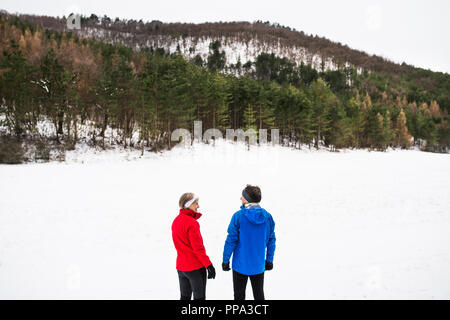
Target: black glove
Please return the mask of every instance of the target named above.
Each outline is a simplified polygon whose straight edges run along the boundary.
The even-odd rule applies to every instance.
[[[222,263],[222,267],[223,271],[228,271],[232,270],[230,268],[230,264],[229,262],[227,263]]]
[[[273,263],[268,261],[265,261],[265,270],[268,270],[269,271],[273,269]]]
[[[215,269],[212,264],[211,265],[207,267],[208,274],[207,278],[210,279],[215,279],[216,274]]]

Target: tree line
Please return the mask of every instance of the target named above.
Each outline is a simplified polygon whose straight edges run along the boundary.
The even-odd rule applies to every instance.
[[[322,144],[333,149],[346,148],[368,148],[384,151],[388,146],[408,148],[415,144],[428,151],[447,151],[449,146],[448,112],[439,105],[433,93],[409,90],[387,75],[374,73],[357,73],[353,68],[331,71],[317,71],[307,64],[298,66],[284,58],[265,53],[258,56],[255,61],[242,70],[242,74],[222,73],[225,56],[221,50],[220,42],[211,43],[208,61],[189,61],[176,52],[171,54],[160,48],[153,48],[139,52],[122,45],[115,45],[80,37],[70,32],[61,33],[33,26],[7,17],[0,20],[0,48],[2,52],[0,59],[0,128],[18,141],[32,141],[45,139],[46,144],[73,148],[78,141],[77,125],[89,121],[95,123],[91,143],[106,147],[110,141],[105,141],[107,128],[116,128],[119,134],[112,143],[153,151],[172,147],[174,143],[170,141],[170,133],[177,128],[192,129],[194,120],[202,120],[203,128],[264,129],[279,128],[281,144],[298,147],[305,145],[318,147]],[[53,123],[55,135],[51,137],[37,137],[38,122],[44,119]]]

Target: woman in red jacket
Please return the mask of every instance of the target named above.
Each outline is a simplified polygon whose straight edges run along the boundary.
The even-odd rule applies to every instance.
[[[204,300],[206,292],[206,278],[211,279],[215,279],[215,270],[205,250],[199,224],[197,220],[203,215],[197,211],[199,207],[198,201],[199,199],[194,193],[184,193],[179,200],[180,212],[178,216],[174,219],[172,226],[172,237],[177,253],[176,268],[178,272],[181,296],[181,300],[190,300],[193,292],[194,300]]]

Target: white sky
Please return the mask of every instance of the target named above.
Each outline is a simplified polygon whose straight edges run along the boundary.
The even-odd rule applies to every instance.
[[[94,13],[100,16],[107,15],[112,18],[116,17],[148,21],[155,20],[166,22],[188,22],[247,21],[252,22],[256,20],[275,22],[303,31],[308,34],[318,35],[370,54],[377,54],[395,62],[403,62],[428,69],[450,73],[450,0],[375,0],[371,1],[357,0],[299,0],[295,1],[285,0],[223,0],[219,1],[205,0],[140,1],[132,0],[123,1],[89,0],[68,1],[54,0],[41,1],[1,0],[0,8],[12,13],[28,13],[53,16],[62,16],[74,12],[86,15]]]

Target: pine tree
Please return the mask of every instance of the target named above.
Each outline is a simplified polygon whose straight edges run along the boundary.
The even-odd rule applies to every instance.
[[[130,64],[127,56],[119,53],[116,58],[117,60],[112,71],[114,105],[118,106],[114,113],[119,126],[122,130],[123,141],[125,146],[132,145],[131,139],[133,134],[136,116],[135,103],[133,99],[135,96],[134,89],[135,89],[133,81],[134,77],[132,68]]]
[[[299,105],[298,103],[299,112],[295,122],[296,130],[298,133],[298,138],[300,143],[309,144],[313,141],[315,133],[315,129],[313,123],[313,108],[311,103],[304,92],[298,92],[298,99]]]
[[[191,75],[189,66],[182,56],[178,55],[174,57],[170,57],[166,63],[163,63],[163,68],[160,70],[162,95],[164,94],[163,99],[165,107],[164,111],[162,115],[165,118],[167,125],[164,131],[166,131],[168,139],[168,146],[171,147],[170,135],[173,130],[178,128],[182,128],[192,123],[195,118],[195,107],[192,100],[190,79]]]
[[[388,110],[383,118],[383,127],[384,139],[383,144],[385,149],[386,148],[391,145],[392,145],[393,137],[393,132],[391,116],[389,110]]]
[[[358,148],[363,145],[364,137],[364,129],[366,125],[366,117],[363,111],[362,103],[360,100],[359,92],[356,89],[356,93],[355,97],[351,97],[348,102],[347,109],[347,114],[349,118],[349,122],[348,124],[350,128],[351,133],[350,134],[351,143],[350,144],[354,147]]]
[[[350,123],[346,117],[346,113],[344,108],[338,100],[334,105],[331,106],[329,110],[330,128],[329,132],[325,136],[327,145],[331,145],[335,148],[340,148],[348,146],[351,140],[351,130]]]
[[[269,103],[267,99],[264,99],[258,103],[257,118],[258,126],[258,130],[263,129],[270,129],[274,127],[275,121],[274,110],[273,106]]]
[[[379,150],[385,150],[387,146],[386,145],[384,127],[384,117],[378,111],[377,116],[378,123],[377,125],[378,131],[376,137],[375,143]]]
[[[249,79],[246,75],[238,78],[234,77],[228,78],[228,89],[230,94],[229,101],[229,109],[231,121],[230,125],[235,130],[242,126],[242,117],[244,105],[244,100],[246,91],[245,90],[245,82]]]
[[[66,95],[70,79],[69,72],[59,62],[52,47],[43,58],[40,65],[41,74],[42,92],[45,106],[48,114],[52,119],[56,129],[56,136],[58,142],[59,140],[59,135],[63,134],[63,125],[64,117],[67,107]]]
[[[429,109],[431,114],[434,119],[437,119],[441,117],[441,114],[440,107],[436,100],[432,100],[430,103],[430,105]]]
[[[264,82],[264,83],[253,81],[252,85],[248,85],[247,88],[249,91],[249,103],[254,106],[256,121],[257,133],[261,129],[268,129],[273,128],[275,119],[274,112],[274,108],[270,102],[269,97],[272,88],[270,86],[271,83]]]
[[[226,58],[224,50],[220,51],[221,45],[220,41],[218,40],[211,43],[209,49],[210,47],[210,52],[211,52],[207,59],[207,63],[208,69],[214,72],[215,71],[220,71],[224,69],[226,64]]]
[[[397,119],[396,128],[396,133],[397,145],[401,147],[406,149],[411,147],[411,142],[412,136],[409,134],[408,129],[406,125],[406,116],[403,110],[404,109],[402,109]]]
[[[252,105],[248,104],[246,108],[244,110],[243,118],[244,126],[244,130],[252,129],[256,131],[257,129],[257,113],[255,109]]]
[[[337,98],[326,83],[320,78],[312,84],[310,92],[310,100],[313,106],[313,122],[316,131],[315,146],[317,148],[319,147],[319,143],[328,132],[330,129],[330,124],[329,111],[331,107],[337,103]]]
[[[307,87],[310,87],[313,82],[319,77],[318,74],[317,70],[313,68],[310,64],[307,65],[306,66],[302,60],[299,70],[300,78],[303,85]]]
[[[0,110],[6,117],[5,121],[11,132],[19,136],[25,133],[26,129],[31,123],[30,114],[34,112],[38,113],[38,103],[32,103],[33,99],[33,95],[36,91],[35,68],[27,63],[26,59],[19,47],[14,41],[11,41],[11,50],[3,52],[3,57],[0,62],[0,95],[5,100],[0,103]],[[32,110],[29,106],[35,106]]]
[[[378,150],[385,150],[384,138],[383,121],[383,116],[378,112],[372,110],[369,114],[367,124],[367,137],[368,145],[372,148]]]
[[[428,151],[435,151],[438,141],[438,129],[435,123],[432,118],[433,117],[426,117],[423,122],[422,124],[421,131],[423,133],[422,137],[426,142],[425,147],[424,149]]]
[[[228,126],[229,122],[228,103],[230,99],[230,95],[227,91],[227,86],[225,80],[222,75],[217,74],[213,74],[208,77],[208,86],[207,97],[209,112],[208,112],[211,122],[212,128],[223,129]]]

